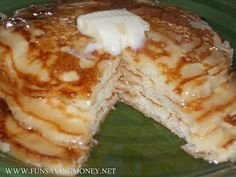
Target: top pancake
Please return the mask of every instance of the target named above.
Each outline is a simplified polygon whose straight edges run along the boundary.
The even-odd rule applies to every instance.
[[[221,83],[228,79],[227,71],[229,71],[230,59],[232,51],[226,42],[217,34],[203,21],[198,17],[190,12],[185,11],[169,5],[156,5],[154,7],[132,1],[110,1],[80,1],[80,3],[61,3],[51,6],[34,6],[16,12],[14,17],[6,20],[1,27],[0,39],[1,49],[1,62],[4,66],[1,70],[5,73],[1,76],[5,83],[14,87],[14,89],[25,93],[28,95],[41,96],[51,96],[60,95],[70,97],[78,96],[89,97],[103,72],[99,64],[102,60],[113,60],[115,57],[103,51],[95,51],[88,55],[84,55],[85,50],[88,45],[94,40],[79,33],[76,27],[76,20],[77,16],[94,11],[111,9],[126,8],[132,12],[137,14],[150,23],[151,28],[144,48],[135,53],[134,59],[141,55],[149,56],[153,60],[159,60],[154,62],[156,66],[160,69],[162,73],[152,73],[157,74],[164,75],[166,82],[174,84],[171,88],[178,95],[185,96],[188,90],[198,84],[203,82],[200,76],[207,75],[220,75],[215,84]],[[194,83],[186,83],[190,80],[195,79]],[[12,58],[6,65],[6,58]],[[204,78],[214,84],[209,78]],[[191,72],[188,71],[191,66]]]

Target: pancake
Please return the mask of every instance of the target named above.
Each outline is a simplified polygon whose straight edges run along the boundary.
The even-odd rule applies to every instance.
[[[87,159],[85,158],[78,159],[77,156],[84,157],[88,156],[87,150],[83,150],[79,148],[73,148],[69,146],[68,147],[56,145],[43,137],[37,132],[35,132],[29,129],[24,129],[13,117],[6,104],[3,100],[0,100],[1,110],[1,114],[0,123],[1,129],[0,133],[1,139],[1,144],[0,149],[5,152],[10,154],[17,158],[18,158],[27,163],[33,164],[40,167],[43,163],[48,169],[57,169],[57,170],[58,174],[63,175],[75,175],[71,169],[76,169],[78,162],[79,164],[83,161]],[[63,167],[64,171],[60,172],[58,170]]]
[[[73,168],[80,167],[83,161],[87,158],[89,150],[93,145],[93,141],[92,136],[98,131],[100,123],[117,101],[118,97],[114,89],[121,73],[117,70],[120,62],[119,58],[103,51],[97,51],[90,54],[86,54],[86,46],[94,40],[78,33],[76,26],[74,22],[78,12],[82,13],[87,11],[85,7],[80,7],[79,4],[72,4],[60,5],[52,7],[37,6],[22,10],[15,13],[14,17],[7,19],[0,28],[0,46],[1,74],[0,78],[1,82],[0,95],[6,102],[11,112],[11,117],[22,129],[27,130],[24,134],[30,133],[31,130],[41,136],[34,136],[33,141],[42,142],[42,146],[48,147],[40,139],[50,142],[52,146],[73,149],[82,153],[76,153],[72,154],[71,159],[64,157],[65,159],[56,156],[56,161],[49,158],[42,154],[42,158],[33,152],[25,156],[23,152],[28,148],[28,142],[22,142],[18,147],[11,143],[9,153],[17,158],[37,166],[54,168],[64,167]],[[44,13],[44,9],[48,16],[41,15],[32,18],[32,13]],[[2,142],[7,141],[3,138]],[[53,16],[49,15],[53,12]],[[14,24],[12,28],[10,24]],[[75,13],[70,14],[70,11]]]
[[[60,2],[52,5],[34,6],[16,11],[14,16],[3,21],[0,27],[0,95],[7,105],[6,112],[1,117],[1,149],[13,156],[28,163],[46,168],[79,168],[88,156],[90,150],[93,145],[93,135],[98,132],[101,123],[118,100],[130,105],[163,125],[182,138],[186,139],[186,144],[183,149],[195,157],[217,163],[235,159],[236,133],[235,125],[236,101],[235,74],[230,67],[233,51],[229,44],[205,22],[194,13],[169,5],[138,1],[110,0],[94,1],[90,0],[77,2]],[[137,15],[150,24],[150,30],[146,32],[146,39],[142,48],[134,50],[130,47],[125,48],[119,55],[114,55],[101,48],[93,49],[94,39],[79,32],[76,25],[76,17],[93,12],[124,8]],[[31,142],[36,142],[37,146],[32,145]],[[66,151],[73,149],[73,153]]]
[[[124,51],[123,59],[124,61],[122,72],[124,73],[121,82],[121,97],[124,102],[131,105],[150,117],[166,126],[180,137],[184,138],[188,142],[183,148],[195,157],[203,158],[212,162],[222,162],[235,158],[235,134],[225,128],[225,118],[229,116],[229,121],[234,116],[236,108],[235,89],[235,75],[230,67],[233,51],[230,47],[228,42],[224,40],[203,21],[197,16],[190,12],[184,11],[172,6],[159,5],[158,7],[148,7],[133,10],[140,16],[151,24],[151,31],[147,33],[147,40],[144,47],[140,51],[136,52],[129,50]]]

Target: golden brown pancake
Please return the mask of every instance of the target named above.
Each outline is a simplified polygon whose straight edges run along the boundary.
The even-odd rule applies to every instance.
[[[193,13],[170,5],[132,1],[116,0],[88,1],[62,3],[43,6],[34,6],[17,11],[14,16],[4,21],[0,27],[0,92],[10,111],[2,116],[1,123],[1,140],[5,150],[14,156],[29,163],[47,168],[73,168],[80,167],[88,155],[93,143],[93,135],[99,130],[99,126],[118,99],[132,106],[165,126],[180,137],[186,140],[185,150],[196,157],[215,162],[222,162],[235,159],[236,133],[235,125],[236,103],[236,93],[234,73],[230,67],[233,52],[228,43],[205,22]],[[150,24],[151,29],[146,34],[146,40],[143,47],[138,50],[133,50],[129,47],[122,51],[121,55],[113,56],[102,49],[98,49],[90,53],[86,53],[86,47],[94,42],[93,38],[81,34],[76,28],[76,18],[81,15],[96,11],[127,8],[126,9],[139,16]],[[42,148],[38,149],[30,143],[35,142]],[[49,155],[51,151],[55,152]]]
[[[0,102],[1,109],[0,128],[1,126],[0,134],[1,140],[1,144],[0,149],[5,152],[9,153],[13,156],[27,163],[33,164],[40,167],[42,163],[46,168],[57,169],[58,174],[62,175],[73,175],[76,173],[70,169],[75,169],[79,163],[83,163],[82,162],[87,159],[78,159],[78,157],[87,157],[87,150],[83,150],[79,148],[69,147],[60,146],[53,143],[42,136],[37,132],[31,129],[25,129],[13,118],[11,113],[7,107],[5,102],[2,99]],[[60,167],[65,169],[64,173],[60,173],[59,171]],[[68,174],[66,172],[68,169]]]

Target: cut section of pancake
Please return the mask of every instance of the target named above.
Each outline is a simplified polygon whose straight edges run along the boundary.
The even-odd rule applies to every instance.
[[[124,52],[123,59],[125,62],[123,72],[123,82],[127,82],[122,89],[125,94],[121,94],[125,103],[129,103],[140,110],[164,125],[181,137],[184,137],[188,144],[183,148],[196,157],[200,157],[213,162],[220,162],[235,158],[236,154],[234,150],[236,145],[235,138],[235,134],[229,131],[222,126],[226,117],[230,115],[234,115],[236,110],[235,79],[230,68],[232,54],[232,50],[229,46],[228,42],[225,41],[197,16],[193,14],[171,6],[160,6],[155,8],[147,7],[144,9],[139,9],[133,10],[138,14],[143,17],[146,21],[151,22],[152,31],[147,33],[148,39],[144,47],[139,51],[135,52],[128,49]],[[141,89],[139,92],[140,97],[130,99],[126,93],[137,93],[136,88]],[[148,108],[145,97],[155,103],[156,107]],[[230,143],[225,146],[226,141]],[[154,13],[156,18],[152,18]],[[134,80],[136,84],[132,86]],[[159,116],[161,118],[154,118]]]
[[[236,83],[234,73],[230,67],[233,52],[228,43],[209,27],[207,23],[191,12],[169,5],[146,2],[106,0],[96,1],[89,0],[77,2],[61,3],[45,6],[33,6],[16,12],[14,16],[4,21],[0,28],[0,95],[6,102],[10,110],[1,119],[2,151],[8,150],[11,155],[34,165],[38,165],[47,168],[73,168],[80,167],[88,155],[93,143],[93,135],[98,132],[99,126],[118,99],[134,107],[171,130],[180,137],[185,139],[187,143],[183,148],[189,153],[196,157],[215,162],[222,162],[235,159],[236,133],[235,123],[236,107]],[[95,39],[80,34],[76,27],[76,18],[80,15],[101,10],[120,9],[125,8],[129,11],[139,16],[150,24],[151,29],[146,34],[146,40],[142,48],[135,51],[128,47],[120,55],[114,56],[101,49],[94,50]],[[37,142],[38,149],[30,142]]]
[[[157,91],[156,85],[150,78],[126,63],[121,66],[121,71],[123,75],[120,80],[120,83],[118,87],[120,97],[123,102],[130,105],[140,111],[145,115],[152,118],[166,127],[180,137],[185,139],[188,144],[184,145],[183,149],[190,153],[195,157],[201,158],[213,162],[221,162],[229,160],[235,161],[235,150],[236,146],[235,139],[236,134],[231,124],[231,129],[226,128],[225,118],[236,109],[235,91],[236,87],[235,83],[233,84],[223,84],[215,90],[209,99],[204,101],[204,105],[213,105],[212,109],[217,109],[209,115],[209,121],[195,122],[188,123],[184,121],[179,113],[173,107],[169,107],[170,104],[174,104],[166,97],[160,96]],[[222,111],[216,107],[224,107],[226,103],[222,100],[232,101],[233,102]],[[203,135],[200,134],[206,129],[213,125],[214,125],[214,129]],[[207,115],[208,109],[202,109],[201,113]],[[226,96],[226,90],[230,93]],[[178,109],[178,104],[174,106]],[[190,116],[192,112],[189,112],[189,118]],[[220,119],[218,121],[214,118]],[[215,104],[212,104],[213,100]]]

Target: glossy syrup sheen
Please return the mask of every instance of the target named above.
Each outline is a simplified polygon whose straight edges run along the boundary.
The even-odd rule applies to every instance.
[[[27,80],[36,85],[47,85],[58,85],[60,82],[60,78],[58,82],[58,77],[62,73],[68,71],[76,71],[80,79],[75,82],[69,83],[69,86],[62,86],[58,91],[64,94],[72,96],[76,94],[76,91],[70,87],[71,84],[77,87],[81,87],[80,91],[89,94],[91,93],[91,88],[96,82],[98,77],[96,65],[88,69],[81,69],[79,66],[79,58],[78,60],[72,55],[60,51],[65,47],[65,48],[80,50],[73,42],[78,41],[83,37],[76,30],[74,22],[75,17],[80,14],[72,13],[77,7],[67,7],[73,15],[68,17],[62,8],[58,10],[56,7],[50,7],[46,8],[42,7],[33,7],[28,10],[19,11],[14,18],[6,21],[4,23],[7,27],[12,23],[15,27],[16,31],[21,33],[25,38],[29,43],[29,48],[28,59],[31,60],[39,59],[43,69],[47,70],[47,72],[50,82],[42,82],[34,76],[25,74],[23,71],[18,70],[20,76],[25,77],[24,80]],[[198,20],[196,16],[190,14],[186,18],[183,14],[176,18],[176,14],[184,13],[179,10],[177,10],[173,7],[168,7],[162,6],[154,8],[146,7],[137,7],[131,4],[132,10],[145,19],[146,17],[151,22],[152,20],[157,18],[164,21],[175,25],[173,28],[165,23],[158,23],[152,22],[152,28],[156,30],[159,33],[169,38],[178,45],[193,43],[195,42],[191,40],[191,34],[197,36],[197,45],[182,58],[178,62],[177,67],[173,68],[173,74],[170,68],[163,66],[168,70],[164,72],[170,80],[171,76],[175,79],[181,72],[175,69],[181,70],[184,64],[198,62],[203,60],[211,55],[210,47],[211,48],[215,47],[212,40],[213,36],[210,30],[196,28],[191,26],[190,21]],[[32,36],[32,32],[30,33],[32,27],[33,27],[45,34],[40,34]],[[181,81],[179,86],[176,89],[179,94],[183,92],[181,87],[185,81]],[[197,49],[203,46],[207,47],[201,53],[197,52]],[[187,36],[186,38],[181,37],[178,41],[174,35]],[[118,5],[115,3],[111,5],[115,7],[123,7],[122,3]],[[199,61],[193,61],[194,56],[199,56]],[[95,62],[101,60],[101,57],[95,57]],[[164,50],[164,51],[163,55],[161,52],[160,57],[169,53]],[[202,45],[203,37],[210,41],[206,41]],[[52,58],[56,58],[55,61],[47,61]],[[175,29],[177,25],[182,27],[179,29]],[[52,35],[55,40],[49,40]],[[153,15],[151,14],[155,14],[155,18],[151,19]],[[46,44],[50,50],[45,49]],[[101,8],[106,9],[106,4]],[[55,22],[60,18],[60,23]],[[92,9],[88,8],[87,7],[86,12]],[[166,29],[170,28],[170,34]],[[155,28],[155,23],[159,27]],[[184,32],[185,28],[187,28],[187,32]],[[69,26],[65,29],[64,25]],[[226,67],[230,64],[227,62]],[[53,89],[47,88],[48,91]],[[229,56],[225,56],[225,58],[229,58]],[[73,41],[72,44],[68,41]],[[156,58],[156,55],[151,58]]]

